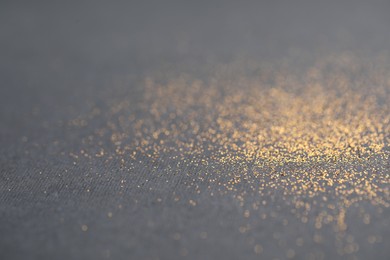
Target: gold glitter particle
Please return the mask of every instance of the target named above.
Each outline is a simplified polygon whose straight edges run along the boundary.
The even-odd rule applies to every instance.
[[[261,254],[263,252],[263,248],[262,245],[258,244],[257,243],[254,247],[254,252],[257,254]]]
[[[376,242],[376,237],[372,235],[367,238],[368,243],[372,244]]]
[[[370,224],[370,215],[366,213],[367,214],[364,214],[363,220],[364,224],[368,224],[366,225]]]
[[[192,200],[189,200],[189,204],[192,206],[196,206],[197,205],[196,201]]]
[[[240,226],[239,229],[240,234],[241,233],[245,233],[247,231],[247,227],[245,226]]]
[[[290,259],[294,257],[295,255],[295,251],[292,249],[288,249],[286,255],[286,257]]]
[[[84,225],[81,226],[81,230],[84,232],[86,232],[88,230],[88,226],[84,224]]]
[[[341,231],[343,231],[347,229],[347,226],[345,222],[345,209],[341,209],[339,214],[338,217],[337,221],[338,229]]]
[[[315,236],[314,234],[313,241],[319,244],[323,242],[323,237],[321,235],[317,234]]]
[[[301,247],[302,245],[303,247],[304,242],[303,238],[297,238],[296,241],[296,245]]]

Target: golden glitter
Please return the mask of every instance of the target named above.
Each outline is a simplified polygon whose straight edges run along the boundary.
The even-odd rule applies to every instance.
[[[254,247],[254,252],[257,254],[261,254],[263,252],[263,248],[260,244],[256,244]]]
[[[376,237],[372,235],[368,237],[367,240],[370,244],[372,244],[376,242]]]
[[[198,204],[193,200],[189,200],[189,204],[192,206],[196,206]]]
[[[286,254],[287,258],[291,259],[292,258],[295,256],[295,251],[292,249],[288,249]]]
[[[86,232],[88,230],[88,226],[84,224],[84,225],[81,226],[81,230],[84,232]]]
[[[339,214],[338,217],[337,222],[338,228],[341,232],[342,231],[346,230],[347,226],[345,222],[345,210],[343,209],[341,209]]]
[[[239,229],[240,234],[241,233],[245,233],[247,231],[247,227],[245,226],[240,226]]]
[[[303,246],[304,242],[303,238],[297,238],[296,241],[296,245],[299,246]]]
[[[137,114],[131,108],[131,102],[125,99],[115,103],[106,116],[108,125],[96,130],[95,136],[82,141],[92,147],[68,154],[75,162],[81,158],[91,158],[108,161],[116,159],[131,171],[133,165],[143,167],[153,175],[162,165],[172,172],[183,175],[181,184],[200,196],[231,195],[247,221],[257,216],[260,221],[280,220],[281,226],[291,226],[294,221],[287,220],[277,208],[281,203],[272,200],[278,196],[302,225],[310,225],[316,232],[312,238],[315,243],[324,243],[324,238],[320,232],[329,228],[335,232],[335,244],[340,254],[354,254],[360,246],[348,236],[350,211],[361,204],[366,203],[373,207],[375,214],[383,214],[383,209],[390,207],[389,173],[388,162],[390,158],[390,72],[382,65],[384,57],[367,62],[349,54],[341,54],[319,59],[307,69],[297,70],[289,62],[274,65],[239,62],[215,67],[215,72],[202,81],[188,75],[165,78],[158,75],[144,79],[144,96]],[[98,147],[90,140],[99,140],[108,136],[111,141],[112,151],[104,147]],[[359,212],[360,222],[371,226],[375,215]],[[68,124],[79,127],[87,125],[90,117],[74,119]],[[248,222],[237,227],[240,233],[250,233]],[[189,197],[185,200],[192,206],[197,206],[198,197]],[[287,249],[286,258],[294,258],[294,249]],[[378,239],[373,235],[367,238],[367,243],[375,243]],[[263,249],[262,245],[254,245],[254,251],[259,254]],[[296,246],[303,246],[304,238],[295,239]],[[181,204],[180,198],[174,193],[171,200]],[[282,235],[275,231],[272,236],[278,240]],[[96,112],[92,116],[102,116],[103,111]],[[248,196],[259,199],[247,201]],[[147,187],[138,184],[139,190]],[[150,192],[154,187],[147,185]]]

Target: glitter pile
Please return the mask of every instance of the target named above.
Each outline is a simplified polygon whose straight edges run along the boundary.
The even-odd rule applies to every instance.
[[[336,235],[336,247],[340,254],[357,252],[359,245],[347,234],[348,225],[346,218],[349,208],[367,203],[381,212],[390,205],[389,177],[390,101],[390,74],[379,58],[368,63],[350,55],[339,55],[322,59],[303,71],[294,70],[292,64],[286,63],[275,65],[239,62],[217,67],[213,76],[202,80],[186,75],[162,80],[158,77],[146,78],[144,86],[144,98],[138,112],[131,111],[132,104],[123,97],[105,116],[109,119],[106,126],[96,131],[95,140],[109,134],[115,152],[109,153],[106,147],[92,147],[99,152],[95,155],[104,159],[121,158],[125,167],[131,169],[134,164],[140,165],[144,162],[158,169],[159,165],[178,164],[177,169],[191,169],[194,182],[185,184],[192,187],[198,192],[218,192],[222,196],[232,194],[246,210],[243,216],[248,216],[266,203],[262,197],[277,194],[291,208],[291,212],[301,221],[320,230],[326,226],[332,227]],[[370,224],[370,214],[361,207],[359,215],[363,223]],[[257,194],[259,199],[248,206],[245,199],[250,194]],[[367,238],[369,243],[382,240],[380,236],[373,235]],[[254,245],[255,253],[260,252],[261,245]],[[313,239],[320,244],[321,236],[317,235]],[[294,251],[289,250],[286,256],[294,256]],[[174,174],[192,174],[178,170]],[[94,154],[86,148],[83,153]]]

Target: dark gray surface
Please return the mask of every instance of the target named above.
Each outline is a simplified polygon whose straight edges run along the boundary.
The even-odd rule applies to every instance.
[[[225,3],[143,2],[114,3],[102,2],[62,3],[58,2],[22,3],[2,1],[0,10],[0,259],[170,259],[182,258],[197,259],[213,259],[286,258],[293,247],[296,260],[310,257],[330,259],[352,257],[363,259],[389,259],[389,207],[375,207],[366,199],[347,212],[348,233],[359,243],[359,251],[344,255],[338,253],[334,241],[337,237],[330,226],[322,230],[323,241],[318,243],[313,240],[317,232],[312,223],[306,224],[291,213],[292,202],[286,202],[281,190],[271,189],[264,195],[257,194],[243,182],[236,192],[220,192],[221,186],[211,181],[214,177],[223,183],[240,165],[203,165],[187,164],[171,158],[171,153],[163,154],[164,162],[156,163],[142,158],[142,163],[127,156],[117,156],[109,131],[96,140],[96,129],[109,128],[108,121],[119,127],[120,115],[146,118],[143,80],[151,74],[166,80],[182,73],[207,81],[216,65],[249,58],[260,63],[270,63],[299,56],[293,70],[304,69],[319,57],[346,52],[371,58],[390,49],[390,6],[386,1],[378,2],[331,3],[327,1],[290,3],[283,1],[271,4],[249,2]],[[388,149],[377,161],[385,202],[388,202]],[[112,158],[82,157],[81,149],[96,154],[102,146]],[[363,224],[359,214],[361,207],[371,214],[370,225]],[[113,118],[110,112],[117,102],[129,102]],[[262,201],[268,202],[245,218],[245,210]],[[255,244],[261,244],[264,249],[263,255],[255,255]],[[125,140],[130,144],[137,138],[131,130]],[[378,243],[367,243],[367,237],[372,235],[380,238]],[[248,189],[244,204],[236,198]],[[302,237],[306,243],[298,248],[295,240]],[[322,207],[314,208],[310,216],[315,216]],[[263,214],[274,216],[262,219]],[[201,177],[204,172],[209,173],[208,177]],[[196,206],[191,205],[190,200],[196,201]],[[239,229],[250,225],[249,230]],[[381,63],[388,66],[388,59]],[[88,136],[94,136],[93,143]]]

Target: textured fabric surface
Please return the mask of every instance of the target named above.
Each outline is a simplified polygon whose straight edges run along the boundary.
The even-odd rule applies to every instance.
[[[18,3],[2,1],[0,8],[0,259],[314,259],[386,259],[390,258],[389,159],[390,32],[389,4],[384,1],[367,4],[363,1],[352,4],[320,2],[231,3],[137,2]]]

